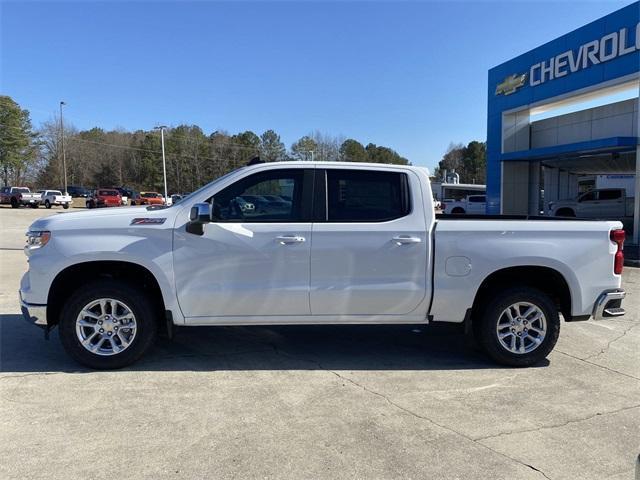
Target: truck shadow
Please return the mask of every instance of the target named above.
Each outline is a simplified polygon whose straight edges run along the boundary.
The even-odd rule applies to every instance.
[[[452,328],[434,328],[408,325],[386,326],[340,326],[198,327],[178,329],[173,340],[160,336],[154,348],[135,364],[124,369],[132,371],[214,371],[259,370],[444,370],[493,369],[500,368],[480,352],[466,345],[464,337]],[[52,331],[50,340],[46,341],[42,332],[24,322],[19,314],[0,315],[0,371],[20,373],[57,372],[81,373],[92,371],[76,364],[63,350],[56,330]],[[540,367],[549,365],[546,360]]]

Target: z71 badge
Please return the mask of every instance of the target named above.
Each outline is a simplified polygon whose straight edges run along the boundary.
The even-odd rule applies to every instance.
[[[131,221],[130,225],[152,225],[163,224],[166,220],[166,218],[135,218]]]

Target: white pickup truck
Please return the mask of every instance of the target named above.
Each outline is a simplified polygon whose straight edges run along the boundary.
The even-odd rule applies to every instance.
[[[626,217],[632,217],[634,211],[633,198],[627,197],[625,189],[615,188],[607,188],[605,189],[594,189],[584,193],[574,200],[565,200],[550,202],[548,212],[550,216],[607,219],[622,219]]]
[[[149,349],[160,327],[171,335],[174,326],[318,324],[416,324],[459,323],[496,362],[513,366],[531,366],[551,353],[560,332],[560,313],[566,322],[623,315],[621,280],[624,234],[621,223],[613,221],[436,218],[427,169],[415,167],[360,163],[286,162],[245,166],[212,182],[172,207],[153,206],[68,213],[39,219],[30,226],[26,248],[30,268],[21,280],[20,297],[24,319],[48,330],[57,325],[63,346],[74,359],[93,368],[118,368],[133,362]],[[242,208],[242,199],[252,196],[281,199],[254,209]]]
[[[459,214],[480,215],[484,215],[486,212],[486,195],[470,195],[461,200],[451,200],[442,202],[441,207],[444,214]]]
[[[68,209],[72,202],[72,198],[69,194],[64,194],[58,190],[43,190],[38,192],[41,194],[41,203],[44,204],[47,209],[49,209],[53,206],[58,205],[62,206],[64,209]]]

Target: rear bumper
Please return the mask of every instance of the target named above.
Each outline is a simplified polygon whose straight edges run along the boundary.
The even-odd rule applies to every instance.
[[[594,306],[593,315],[593,319],[598,320],[622,316],[626,313],[622,306],[622,301],[625,297],[626,293],[623,289],[606,291],[599,296]]]

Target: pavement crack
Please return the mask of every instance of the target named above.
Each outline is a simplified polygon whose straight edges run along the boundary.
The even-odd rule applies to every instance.
[[[470,441],[480,447],[490,451],[499,456],[540,473],[545,479],[552,480],[544,472],[537,468],[507,454],[494,449],[461,432],[439,423],[428,417],[419,414],[395,402],[385,395],[381,393],[371,389],[349,377],[327,368],[320,362],[310,359],[290,354],[281,350],[274,344],[270,344],[276,354],[293,358],[316,365],[320,369],[337,377],[370,394],[381,398],[393,407],[407,414],[416,418],[427,422],[441,429]]]
[[[550,425],[545,425],[529,429],[508,431],[488,436],[475,438],[476,441],[481,442],[488,439],[496,438],[507,435],[535,432],[547,429],[551,429],[560,428],[575,423],[586,421],[599,416],[604,416],[638,408],[640,408],[640,404],[605,412],[598,412],[581,418],[568,420],[562,423]]]
[[[556,348],[555,352],[585,363],[623,376],[636,380],[640,380],[640,378],[633,375],[627,374],[611,368],[590,361],[570,354],[557,349]]]
[[[532,465],[528,464],[525,463],[524,465],[537,472],[544,476],[547,479],[551,480],[544,472],[537,468]]]
[[[606,346],[601,349],[601,351],[595,354],[585,357],[584,360],[594,359],[602,355],[608,351],[612,344],[621,339],[631,330],[639,325],[637,322],[626,329],[619,335],[613,339],[608,342]]]
[[[31,372],[33,373],[29,373],[16,375],[7,374],[9,375],[2,375],[0,376],[0,380],[8,379],[21,378],[29,377],[34,376],[44,376],[57,375],[65,373],[81,373],[79,372]]]

